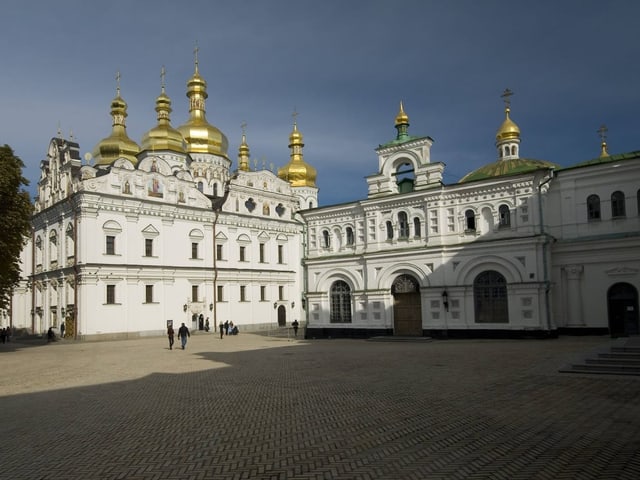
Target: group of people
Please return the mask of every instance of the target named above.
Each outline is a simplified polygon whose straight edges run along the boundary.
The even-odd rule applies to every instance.
[[[220,324],[220,339],[222,339],[224,335],[236,335],[240,332],[236,324],[235,326],[232,321],[230,323],[227,319],[225,322]]]
[[[183,322],[178,330],[178,337],[181,342],[181,348],[184,350],[187,344],[187,341],[190,336],[190,332],[188,328]],[[173,349],[175,333],[172,324],[169,324],[167,328],[167,332],[169,343],[169,349],[171,350]]]
[[[12,327],[8,326],[7,327],[0,329],[0,337],[3,344],[4,344],[11,341],[11,337],[12,333],[11,328]]]

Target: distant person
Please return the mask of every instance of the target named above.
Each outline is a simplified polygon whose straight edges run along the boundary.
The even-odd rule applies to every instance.
[[[7,343],[6,342],[6,330],[7,329],[4,328],[0,329],[0,337],[3,344]]]
[[[224,327],[225,335],[228,335],[229,327],[229,322],[227,319],[224,324]]]
[[[182,324],[178,331],[178,336],[181,342],[182,349],[184,350],[187,343],[187,340],[189,336],[190,338],[190,334],[189,330],[183,322]]]
[[[169,342],[169,347],[171,351],[174,343],[174,335],[175,333],[173,328],[172,325],[169,325],[167,329],[167,333]]]
[[[65,330],[66,328],[64,320],[61,324],[60,328],[61,334],[60,333],[61,338],[64,338],[65,336]]]
[[[220,339],[223,339],[224,334],[224,330],[222,322],[220,325],[219,331],[220,335]]]
[[[11,326],[7,326],[6,329],[5,334],[7,343],[8,342],[12,341],[11,340],[12,335],[12,331]]]
[[[47,332],[47,341],[50,342],[55,341],[55,332],[54,332],[52,327],[49,327],[48,331]]]
[[[205,331],[208,332],[209,332],[210,328],[209,317],[207,317],[205,323]]]
[[[297,337],[298,330],[299,326],[297,319],[292,323],[292,325],[294,332],[294,336]]]

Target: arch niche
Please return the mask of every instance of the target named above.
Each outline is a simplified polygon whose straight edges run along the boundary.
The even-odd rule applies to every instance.
[[[610,333],[612,337],[635,335],[640,333],[639,325],[638,304],[638,293],[635,287],[628,283],[622,282],[614,284],[610,287],[607,293],[608,317]]]
[[[394,332],[394,336],[422,336],[422,317],[421,300],[419,287],[419,283],[413,276],[406,274],[402,274],[395,279],[392,285],[391,290],[394,300],[393,304]]]
[[[286,313],[286,309],[284,305],[279,305],[277,311],[277,315],[278,327],[282,327],[286,326],[286,320],[287,316]]]

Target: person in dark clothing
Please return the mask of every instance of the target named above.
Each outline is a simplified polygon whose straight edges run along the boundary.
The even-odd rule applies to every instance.
[[[169,325],[167,329],[167,333],[168,337],[170,350],[172,350],[172,347],[174,343],[174,333],[175,333],[173,328],[172,325]]]
[[[297,318],[292,324],[294,332],[294,336],[296,336],[297,338],[297,336],[299,325]]]
[[[184,350],[186,346],[188,337],[190,337],[190,333],[189,330],[183,322],[182,324],[178,331],[178,336],[181,342],[182,349]]]
[[[229,322],[227,319],[224,324],[224,327],[225,335],[228,335],[229,327]]]
[[[223,339],[224,331],[223,324],[220,324],[219,328],[220,338],[221,339]]]

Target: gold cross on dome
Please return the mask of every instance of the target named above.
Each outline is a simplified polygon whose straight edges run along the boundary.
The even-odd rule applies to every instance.
[[[297,124],[297,117],[299,114],[296,109],[296,107],[294,107],[294,112],[293,110],[292,116],[294,120],[294,124]]]
[[[117,71],[116,76],[117,88],[117,92],[119,96],[120,93],[120,80],[121,76],[120,71]]]
[[[244,120],[241,124],[242,134],[244,135],[246,134],[246,130],[247,124]]]
[[[607,137],[608,128],[603,123],[597,131],[600,137],[602,142],[605,142]]]
[[[164,64],[161,69],[161,75],[160,73],[161,81],[161,87],[163,92],[164,92],[165,86],[165,82],[166,70]]]

